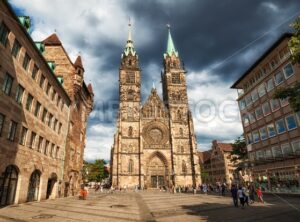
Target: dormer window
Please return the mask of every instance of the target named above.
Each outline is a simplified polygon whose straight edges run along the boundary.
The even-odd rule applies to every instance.
[[[64,80],[62,76],[58,76],[57,79],[60,83],[62,86],[64,82]]]
[[[77,73],[78,75],[82,75],[82,70],[79,68],[77,68]]]

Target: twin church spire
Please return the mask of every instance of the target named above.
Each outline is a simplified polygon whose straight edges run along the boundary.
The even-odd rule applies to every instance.
[[[133,43],[131,30],[132,26],[132,25],[129,19],[128,27],[129,29],[128,34],[128,38],[125,46],[124,51],[122,54],[122,58],[124,55],[127,56],[130,54],[133,56],[137,55],[136,54],[136,51],[135,51]],[[173,54],[177,57],[179,56],[178,52],[175,47],[171,34],[170,27],[169,23],[167,26],[168,30],[168,36],[166,52],[164,54],[164,58],[166,58],[166,56],[170,56],[170,58]]]

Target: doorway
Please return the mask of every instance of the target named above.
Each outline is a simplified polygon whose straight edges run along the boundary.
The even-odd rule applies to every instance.
[[[35,170],[31,175],[29,183],[28,192],[27,201],[29,202],[33,201],[37,201],[38,199],[40,183],[40,178],[41,174],[39,170]]]
[[[57,181],[57,175],[54,173],[53,172],[48,180],[47,184],[47,188],[46,199],[49,199],[52,194],[54,186]]]

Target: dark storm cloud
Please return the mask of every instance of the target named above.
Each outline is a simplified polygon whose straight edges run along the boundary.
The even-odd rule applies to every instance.
[[[258,38],[266,32],[270,30],[277,25],[283,22],[283,25],[272,31],[276,34],[287,30],[291,19],[285,20],[296,12],[300,10],[300,6],[299,1],[294,0],[284,1],[233,1],[221,1],[175,1],[139,1],[134,1],[128,7],[134,14],[136,19],[147,21],[153,29],[156,35],[155,43],[139,50],[142,52],[142,64],[146,64],[150,62],[159,62],[160,57],[165,47],[161,44],[164,43],[166,38],[165,29],[162,30],[165,23],[170,22],[172,26],[172,32],[175,43],[188,70],[200,70],[206,68],[212,64],[222,61],[230,56],[253,40]],[[227,62],[216,68],[214,72],[220,75],[224,80],[231,81],[245,69],[245,66],[249,66],[253,61],[249,61],[243,65],[234,63],[239,55],[236,55]],[[273,36],[269,35],[256,42],[257,43],[265,41],[267,45],[279,36],[277,35]],[[257,53],[261,53],[264,49],[259,49]]]

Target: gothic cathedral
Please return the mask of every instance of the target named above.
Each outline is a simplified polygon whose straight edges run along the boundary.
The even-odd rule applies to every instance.
[[[117,123],[117,131],[114,137],[114,143],[111,152],[111,174],[112,186],[117,187],[132,187],[136,186],[147,188],[156,188],[164,186],[189,186],[195,186],[201,183],[199,160],[196,154],[197,149],[192,117],[188,104],[186,78],[186,72],[174,45],[169,28],[168,33],[167,51],[164,55],[163,64],[164,68],[161,75],[163,91],[163,102],[158,95],[155,87],[153,87],[148,98],[143,106],[141,106],[141,70],[139,64],[139,58],[134,48],[130,30],[125,48],[122,54],[119,72],[119,113]]]

